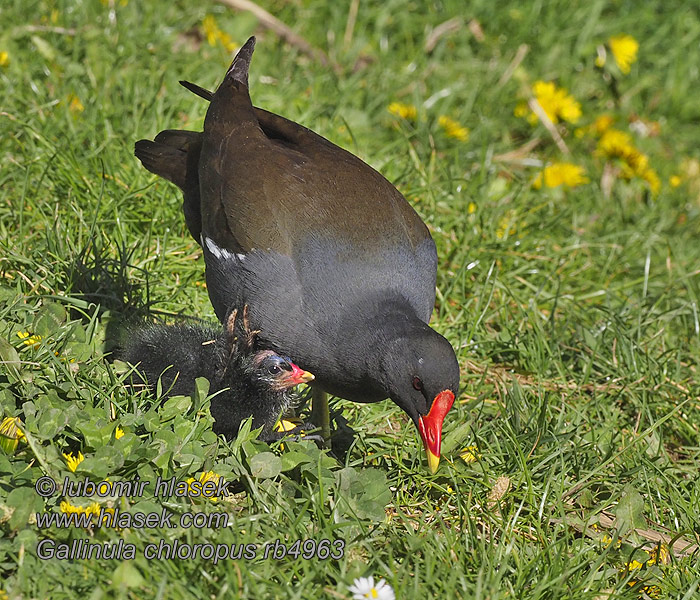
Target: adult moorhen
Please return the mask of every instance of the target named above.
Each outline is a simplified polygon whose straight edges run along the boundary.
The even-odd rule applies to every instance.
[[[425,224],[394,186],[363,161],[301,125],[252,106],[248,90],[248,71],[256,39],[251,37],[237,54],[218,89],[213,94],[191,84],[186,85],[210,101],[203,132],[163,131],[152,141],[142,140],[136,143],[136,154],[147,169],[177,184],[184,192],[184,212],[189,230],[203,247],[209,296],[218,317],[223,321],[230,310],[249,304],[253,326],[262,328],[261,345],[288,356],[316,375],[316,385],[340,397],[359,402],[374,402],[389,397],[415,422],[425,446],[430,469],[434,472],[439,464],[442,424],[459,388],[459,365],[450,343],[427,325],[434,306],[437,262],[436,247]]]
[[[154,390],[159,378],[166,397],[193,394],[196,377],[206,377],[210,382],[210,393],[218,392],[212,397],[210,411],[215,420],[213,431],[230,439],[236,436],[241,422],[248,417],[253,417],[252,428],[262,427],[260,438],[268,442],[284,436],[273,429],[281,414],[291,406],[295,399],[291,388],[314,379],[314,375],[301,369],[287,358],[282,357],[270,350],[255,349],[255,337],[258,332],[250,331],[244,311],[243,328],[236,324],[237,311],[233,310],[222,332],[202,325],[151,325],[131,330],[124,348],[117,352],[117,358],[134,365],[137,369],[132,376],[132,385],[145,385]]]

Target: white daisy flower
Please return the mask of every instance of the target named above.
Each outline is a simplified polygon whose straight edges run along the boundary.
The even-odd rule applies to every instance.
[[[390,585],[386,583],[385,579],[380,579],[376,585],[372,576],[366,578],[362,577],[354,580],[353,585],[349,586],[349,590],[353,595],[353,600],[395,600],[395,595],[393,590]]]

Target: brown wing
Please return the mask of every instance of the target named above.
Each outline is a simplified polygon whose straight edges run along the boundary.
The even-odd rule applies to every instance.
[[[252,106],[246,85],[234,76],[237,68],[236,61],[214,95],[207,113],[199,171],[204,230],[221,246],[245,252],[254,248],[275,250],[290,256],[299,244],[319,234],[340,240],[365,254],[399,246],[415,247],[429,237],[429,232],[416,213],[395,188],[380,174],[358,158],[298,124]]]

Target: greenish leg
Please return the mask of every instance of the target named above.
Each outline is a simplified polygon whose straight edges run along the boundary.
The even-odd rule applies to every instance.
[[[311,418],[313,423],[321,428],[321,436],[323,437],[326,447],[329,447],[330,437],[330,417],[328,401],[328,396],[325,391],[314,387],[312,391],[312,407]]]

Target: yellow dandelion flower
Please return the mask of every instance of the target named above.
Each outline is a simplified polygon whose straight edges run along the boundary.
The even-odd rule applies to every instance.
[[[460,453],[460,458],[467,464],[471,464],[477,461],[481,456],[476,445],[471,445],[464,448]]]
[[[581,105],[563,88],[559,88],[552,82],[536,81],[532,87],[532,92],[537,102],[552,123],[556,123],[561,120],[576,123],[581,115]],[[538,121],[538,117],[534,112],[528,111],[526,107],[521,103],[516,106],[515,113],[516,116],[527,116],[529,122],[534,125]]]
[[[661,598],[662,591],[660,587],[656,585],[647,585],[642,587],[642,591],[647,594],[650,598],[657,599]]]
[[[188,478],[186,481],[188,484],[188,491],[192,492],[194,496],[198,496],[198,491],[191,485],[196,481],[202,484],[211,481],[217,484],[219,483],[221,476],[216,473],[212,471],[209,471],[200,473],[196,479],[192,477]],[[213,502],[218,502],[218,497],[208,497],[206,498]]]
[[[66,363],[66,362],[71,363],[75,363],[75,358],[69,358],[65,356],[61,356],[61,355],[58,351],[54,351],[54,355],[60,358],[61,362]]]
[[[14,453],[20,440],[26,437],[25,436],[21,429],[21,420],[17,417],[5,417],[0,425],[0,446],[6,453],[10,454]]]
[[[27,331],[18,331],[17,335],[22,341],[23,345],[27,346],[31,346],[36,349],[40,346],[40,343],[42,339],[42,336],[35,334],[34,335]]]
[[[656,585],[643,585],[640,589],[643,594],[639,594],[637,598],[643,598],[647,597],[657,599],[661,597],[661,588]],[[635,587],[640,582],[637,580],[631,580],[626,583],[630,588]],[[624,568],[621,570],[624,571]]]
[[[232,53],[237,50],[238,46],[233,40],[230,35],[222,31],[221,31],[219,35],[219,40],[221,44],[227,52]]]
[[[630,135],[628,133],[614,129],[609,129],[602,135],[597,147],[597,152],[611,158],[620,158],[624,159],[636,151]]]
[[[467,209],[468,214],[473,214],[475,213],[477,209],[477,205],[473,202],[469,202]]]
[[[438,123],[444,130],[447,136],[454,138],[460,141],[467,141],[469,137],[469,129],[461,125],[456,121],[445,115],[441,115],[438,119]]]
[[[608,42],[610,49],[619,68],[623,74],[628,74],[632,63],[636,62],[639,43],[631,36],[623,34],[611,37]]]
[[[574,123],[578,120],[581,114],[580,104],[563,88],[559,88],[552,82],[537,81],[533,86],[532,90],[536,100],[553,123],[557,123],[560,119]]]
[[[545,187],[553,188],[561,186],[576,187],[583,184],[588,183],[589,179],[585,175],[585,171],[583,167],[569,163],[555,163],[545,167],[544,171],[539,173],[533,183],[534,189],[540,189],[544,183]]]
[[[0,67],[4,68],[8,66],[10,61],[9,54],[7,51],[0,51]]]
[[[210,46],[216,46],[217,41],[218,37],[220,31],[215,19],[212,15],[206,15],[202,22],[202,30]]]
[[[496,231],[496,237],[499,239],[503,239],[507,237],[515,234],[517,229],[515,223],[513,223],[510,215],[506,215],[500,219]]]
[[[636,148],[635,146],[631,146],[627,154],[624,158],[635,173],[640,173],[648,167],[649,162],[648,157]]]
[[[84,111],[84,106],[78,96],[71,92],[66,99],[70,111],[74,116]]]
[[[64,500],[60,503],[59,507],[62,513],[74,513],[81,514],[85,513],[90,514],[97,516],[100,514],[100,505],[96,502],[92,503],[87,506],[78,506],[74,505],[69,502]]]
[[[110,507],[105,507],[104,510],[105,513],[110,513],[108,514],[114,515],[115,511],[115,509]],[[102,523],[99,524],[102,525]],[[104,523],[104,518],[103,521]],[[99,516],[99,513],[98,514]]]
[[[576,123],[580,118],[582,113],[580,104],[571,96],[566,94],[564,90],[559,90],[558,99],[559,104],[558,113],[562,120],[572,123]]]
[[[212,471],[208,471],[206,472],[202,472],[199,477],[199,481],[203,483],[208,481],[212,481],[218,483],[220,479],[220,475]]]
[[[519,118],[526,117],[529,113],[529,108],[526,102],[522,101],[516,105],[514,111],[514,115]]]
[[[594,133],[600,136],[610,129],[614,121],[614,119],[609,115],[603,114],[596,118],[592,125],[592,129]]]
[[[601,538],[601,540],[602,544],[606,547],[610,545],[612,542],[612,537],[606,534]],[[615,547],[619,549],[621,547],[622,541],[618,537]],[[591,526],[597,530],[598,528],[597,526],[595,527]]]
[[[640,178],[648,184],[652,193],[657,194],[660,188],[660,180],[655,170],[649,166],[649,158],[635,147],[629,134],[615,129],[609,129],[602,136],[598,144],[596,153],[609,158],[616,158],[622,160],[621,175],[624,179]]]
[[[125,433],[121,427],[117,426],[115,430],[115,439],[119,439],[124,436]]]
[[[599,137],[609,130],[614,122],[614,119],[610,115],[605,114],[598,116],[589,126],[578,128],[573,132],[577,138],[581,138],[585,135],[592,134]]]
[[[556,123],[558,120],[556,102],[555,103],[556,87],[553,82],[536,81],[532,88],[533,93],[538,103],[552,123]],[[537,115],[530,113],[528,119],[534,125],[537,121]]]
[[[80,513],[85,512],[85,507],[81,507],[73,505],[67,501],[61,501],[60,508],[61,512],[66,513]]]
[[[0,425],[0,435],[19,440],[25,437],[25,436],[21,429],[22,424],[19,417],[5,417]]]
[[[648,185],[650,190],[653,194],[657,194],[660,188],[661,184],[660,179],[658,175],[655,170],[648,166],[644,171],[639,174],[640,178],[645,181]]]
[[[650,557],[646,564],[653,564],[657,563],[662,564],[669,564],[670,560],[670,554],[667,544],[662,543],[652,549],[650,553]]]
[[[672,175],[669,180],[669,183],[672,188],[676,188],[680,186],[682,182],[682,178],[678,175]]]
[[[388,106],[388,111],[392,114],[406,120],[415,121],[417,117],[417,110],[414,105],[397,102],[393,102]]]
[[[75,472],[78,466],[85,458],[82,452],[78,452],[78,454],[75,458],[72,453],[63,453],[63,455],[66,460],[67,465],[70,471]]]
[[[610,545],[611,541],[612,543],[612,538],[608,535],[607,534],[602,537],[601,542],[606,546]]]
[[[220,43],[228,52],[232,52],[238,48],[237,44],[232,40],[231,36],[220,29],[215,19],[212,15],[206,15],[202,22],[201,28],[210,46],[215,46]]]
[[[643,566],[643,564],[637,560],[633,560],[628,563],[627,562],[624,568],[629,571],[641,569]]]

